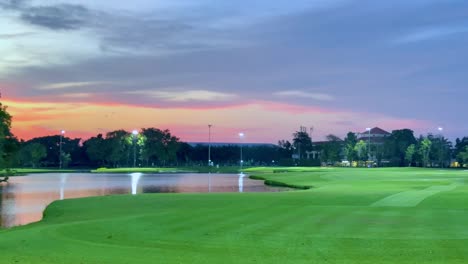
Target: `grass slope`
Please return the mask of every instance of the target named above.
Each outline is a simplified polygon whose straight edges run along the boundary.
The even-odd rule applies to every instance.
[[[248,170],[257,176],[291,185],[300,185],[313,187],[309,190],[279,193],[207,194],[169,194],[98,197],[55,202],[47,208],[43,221],[23,227],[0,231],[1,263],[247,263],[466,263],[468,256],[468,186],[464,184],[468,178],[468,171],[416,169],[336,169],[283,168],[274,170],[267,168],[256,168]],[[378,201],[392,200],[390,204],[376,205]]]

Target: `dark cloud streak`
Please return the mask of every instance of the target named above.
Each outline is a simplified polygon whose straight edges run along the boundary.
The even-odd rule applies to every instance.
[[[211,30],[195,25],[203,20],[199,15],[181,15],[171,16],[163,13],[147,12],[143,15],[126,12],[116,12],[109,10],[99,10],[91,9],[83,5],[71,4],[44,5],[32,6],[27,0],[22,1],[10,1],[0,4],[1,7],[19,12],[19,19],[28,24],[56,31],[87,29],[94,32],[101,41],[101,48],[103,52],[127,54],[144,52],[151,53],[157,50],[161,52],[173,52],[201,50],[229,42],[228,34],[222,30]]]
[[[26,6],[27,3],[31,1],[29,0],[1,0],[0,3],[0,7],[6,9],[20,9]]]
[[[0,7],[4,9],[16,11],[20,13],[19,17],[22,21],[32,25],[47,28],[53,30],[69,30],[78,29],[86,25],[88,25],[91,19],[94,14],[86,7],[82,5],[72,4],[65,4],[32,6],[30,0],[12,0],[0,2]]]
[[[48,28],[54,30],[69,30],[78,29],[88,24],[89,20],[92,15],[90,11],[85,7],[80,5],[64,4],[59,5],[51,6],[46,6],[30,7],[22,10],[21,19],[26,22],[30,23],[30,24]]]
[[[0,34],[0,39],[13,39],[25,37],[30,36],[36,34],[33,32],[24,32],[22,33],[6,34]]]

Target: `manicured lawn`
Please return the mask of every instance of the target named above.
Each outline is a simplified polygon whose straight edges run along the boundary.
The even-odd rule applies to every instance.
[[[302,185],[312,187],[308,190],[278,193],[206,194],[166,194],[98,197],[56,202],[48,207],[43,221],[23,227],[0,231],[0,263],[282,263],[468,263],[468,184],[468,171],[406,168],[396,169],[251,168],[249,172],[269,180],[294,185]]]

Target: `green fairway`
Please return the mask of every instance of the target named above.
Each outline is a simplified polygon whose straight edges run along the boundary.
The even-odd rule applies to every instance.
[[[107,196],[55,202],[47,208],[43,221],[23,227],[0,231],[0,263],[282,263],[468,263],[468,171],[406,168],[373,169],[335,168],[251,168],[246,172],[273,182],[297,186],[307,186],[311,189],[288,192],[273,193],[187,194],[163,194],[128,196]]]

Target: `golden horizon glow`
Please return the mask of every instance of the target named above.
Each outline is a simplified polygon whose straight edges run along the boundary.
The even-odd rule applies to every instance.
[[[224,106],[216,109],[210,108],[184,108],[178,107],[156,108],[118,104],[92,103],[40,102],[7,100],[3,102],[13,117],[13,131],[19,138],[26,139],[59,133],[62,129],[66,129],[68,137],[88,138],[97,135],[120,129],[131,131],[135,128],[155,127],[163,129],[170,129],[172,133],[185,141],[207,141],[207,133],[206,124],[213,124],[212,131],[212,140],[222,142],[238,142],[238,130],[245,131],[245,142],[267,142],[274,143],[281,139],[290,139],[292,133],[301,125],[308,124],[315,127],[314,137],[322,138],[327,134],[333,133],[342,136],[349,131],[356,131],[366,123],[379,124],[382,128],[389,129],[412,126],[425,127],[425,123],[417,121],[397,119],[380,115],[366,115],[366,119],[362,120],[362,113],[339,111],[314,107],[305,107],[265,101],[248,103],[244,105]],[[350,124],[342,124],[341,120],[348,120]]]

